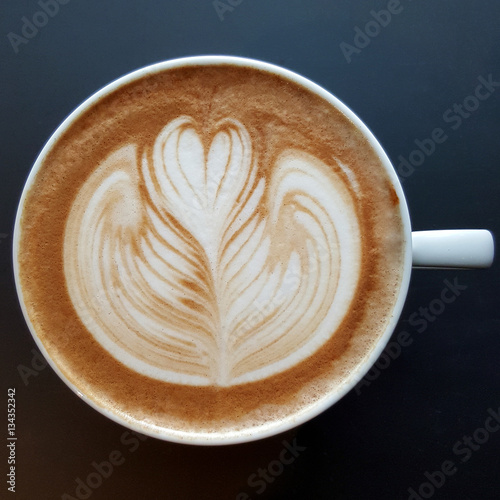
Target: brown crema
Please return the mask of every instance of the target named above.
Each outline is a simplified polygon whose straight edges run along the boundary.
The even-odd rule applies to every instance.
[[[291,416],[315,404],[344,382],[370,353],[387,326],[400,291],[405,243],[398,198],[376,152],[352,122],[329,102],[294,82],[263,70],[220,64],[169,69],[143,77],[112,92],[84,111],[48,152],[26,197],[22,213],[18,260],[20,284],[28,315],[35,331],[55,363],[67,379],[99,406],[148,431],[157,426],[183,432],[223,433],[256,427]],[[340,164],[346,165],[355,175],[359,188],[353,195],[361,236],[361,270],[355,295],[348,312],[331,338],[310,356],[293,367],[262,380],[227,387],[215,385],[200,386],[169,383],[142,375],[124,365],[105,350],[86,328],[77,313],[69,295],[64,272],[63,250],[66,222],[79,191],[99,165],[119,149],[130,144],[137,145],[137,164],[141,164],[166,124],[182,116],[189,116],[195,120],[202,144],[207,152],[220,123],[228,118],[243,123],[251,139],[255,156],[259,158],[258,178],[270,179],[276,161],[284,150],[300,150],[329,166],[348,188],[352,182]],[[283,233],[288,246],[298,239]]]

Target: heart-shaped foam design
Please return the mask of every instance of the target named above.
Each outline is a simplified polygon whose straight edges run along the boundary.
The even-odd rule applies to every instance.
[[[69,293],[77,314],[90,333],[114,357],[139,373],[167,382],[190,385],[234,385],[263,379],[296,365],[319,349],[335,332],[354,301],[360,268],[361,236],[356,215],[355,174],[332,158],[335,169],[303,151],[283,149],[264,176],[247,130],[241,123],[229,119],[219,122],[210,145],[204,148],[196,123],[184,115],[166,125],[149,151],[134,144],[125,145],[102,162],[79,190],[66,224],[64,244],[64,270]],[[340,167],[345,175],[336,173]]]

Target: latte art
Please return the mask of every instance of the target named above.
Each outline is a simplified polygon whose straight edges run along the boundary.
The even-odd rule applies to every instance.
[[[392,322],[402,282],[406,245],[398,194],[381,157],[367,135],[325,93],[281,72],[210,60],[203,64],[166,63],[116,83],[84,104],[59,130],[41,154],[23,195],[22,212],[16,220],[18,239],[16,280],[32,331],[63,378],[97,409],[137,431],[178,441],[204,436],[205,442],[237,436],[246,440],[296,425],[330,403],[357,377]]]
[[[63,252],[66,283],[73,306],[85,327],[112,356],[141,374],[166,382],[195,386],[213,385],[230,386],[260,380],[287,370],[310,356],[329,340],[347,314],[356,291],[361,262],[361,240],[354,195],[357,185],[355,174],[332,157],[336,169],[300,149],[284,148],[274,159],[266,175],[245,125],[234,119],[220,119],[208,141],[194,118],[182,115],[168,123],[151,144],[129,143],[114,151],[97,167],[78,191],[66,223]],[[347,175],[341,178],[335,171],[342,168]]]

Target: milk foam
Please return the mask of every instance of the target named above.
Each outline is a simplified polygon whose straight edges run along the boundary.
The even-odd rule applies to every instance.
[[[361,238],[352,191],[357,185],[354,172],[342,177],[329,165],[298,149],[284,149],[274,160],[269,176],[262,175],[256,151],[244,124],[232,119],[221,120],[210,144],[204,144],[195,119],[183,115],[167,124],[152,144],[128,144],[113,152],[100,164],[81,187],[71,209],[64,234],[64,271],[70,299],[83,325],[112,356],[138,372],[158,380],[180,384],[230,386],[263,379],[291,368],[313,354],[332,337],[349,309],[357,287],[361,263]],[[344,174],[347,167],[332,161]]]

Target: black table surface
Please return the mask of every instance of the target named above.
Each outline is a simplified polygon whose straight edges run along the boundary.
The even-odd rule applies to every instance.
[[[15,211],[24,182],[40,149],[60,122],[87,97],[113,79],[151,63],[189,55],[224,54],[257,58],[289,68],[315,81],[341,99],[371,128],[398,170],[408,202],[414,229],[485,228],[499,234],[500,68],[499,0],[412,1],[408,0],[299,0],[149,1],[4,0],[0,20],[1,81],[0,86],[0,214],[1,348],[3,437],[1,498],[37,499],[407,499],[496,499],[500,497],[500,319],[498,258],[490,270],[414,270],[406,304],[392,340],[406,339],[403,346],[382,357],[365,382],[320,416],[290,433],[258,442],[226,447],[190,447],[135,435],[96,412],[79,399],[40,358],[19,308],[13,279],[11,246]],[[15,493],[9,492],[10,452],[8,437],[8,389],[15,388]],[[456,298],[446,304],[441,298],[443,293]]]

